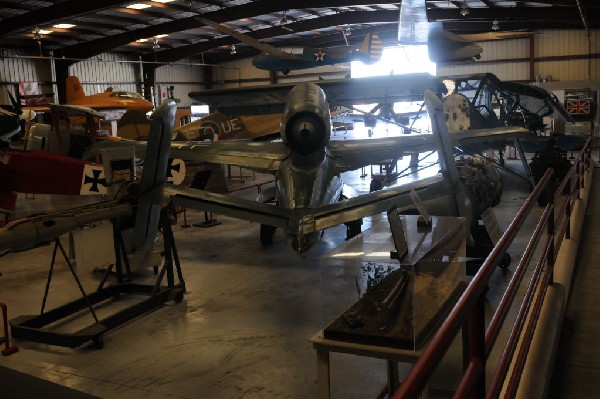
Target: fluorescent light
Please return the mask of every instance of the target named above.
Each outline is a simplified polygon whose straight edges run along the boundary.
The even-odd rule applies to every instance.
[[[175,0],[152,0],[153,2],[164,3],[168,3],[173,1]]]
[[[53,32],[52,30],[48,30],[40,29],[39,32],[41,34],[49,34]]]
[[[62,23],[58,24],[52,26],[55,28],[63,29],[67,29],[77,26],[74,24],[65,23]]]
[[[125,8],[129,8],[139,10],[151,7],[152,6],[147,4],[141,3],[137,3],[130,5]]]
[[[136,40],[136,42],[146,42],[149,40],[145,38],[141,38],[141,39]]]
[[[153,37],[157,38],[160,38],[170,36],[167,34],[160,34]]]

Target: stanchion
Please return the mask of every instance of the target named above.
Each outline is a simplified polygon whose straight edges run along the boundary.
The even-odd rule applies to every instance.
[[[3,341],[5,345],[5,349],[1,350],[2,355],[7,356],[17,352],[19,347],[15,346],[11,346],[9,343],[8,322],[7,313],[7,305],[3,303],[0,303],[0,308],[2,309],[4,337],[0,339],[0,345]]]
[[[205,210],[204,215],[205,213],[205,218],[204,222],[192,224],[196,227],[201,227],[205,228],[223,224],[212,217],[212,212],[206,212]]]
[[[183,207],[177,207],[178,208],[183,210],[179,212],[176,213],[183,213],[183,216],[184,220],[182,225],[181,226],[182,228],[186,228],[191,227],[191,225],[187,223],[187,208]]]

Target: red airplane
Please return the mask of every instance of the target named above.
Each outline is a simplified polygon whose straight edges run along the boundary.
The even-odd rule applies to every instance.
[[[0,147],[0,210],[11,212],[15,210],[17,193],[76,195],[98,195],[107,193],[103,166],[73,158],[51,153],[43,150],[25,151]]]

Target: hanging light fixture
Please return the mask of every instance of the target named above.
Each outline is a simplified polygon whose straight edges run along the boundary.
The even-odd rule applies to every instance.
[[[33,39],[37,41],[41,41],[42,40],[42,36],[40,32],[40,29],[37,25],[33,31],[32,30],[33,35]]]
[[[470,11],[466,3],[467,2],[463,2],[460,8],[460,14],[461,16],[465,16],[469,14],[470,12]]]
[[[498,20],[494,20],[492,24],[492,30],[496,31],[500,29]]]
[[[230,54],[232,55],[236,54],[237,50],[236,52],[236,48],[235,45],[231,45],[230,50]]]
[[[153,43],[152,49],[155,50],[159,49],[160,47],[159,42],[158,44],[158,39],[156,38],[154,38]]]

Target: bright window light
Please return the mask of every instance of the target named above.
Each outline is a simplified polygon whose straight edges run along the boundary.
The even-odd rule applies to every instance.
[[[40,29],[39,32],[40,34],[44,34],[44,35],[52,33],[54,31],[50,30]]]
[[[136,42],[146,42],[149,40],[145,38],[141,38],[141,39],[136,40]]]
[[[425,45],[416,45],[406,46],[385,47],[380,61],[371,65],[367,65],[357,61],[351,62],[351,73],[352,77],[361,77],[391,75],[395,75],[424,72],[435,75],[436,71],[436,64],[429,60],[427,46]]]
[[[151,5],[140,3],[137,3],[130,5],[125,8],[129,8],[139,10],[151,7]]]
[[[162,3],[168,3],[173,1],[175,0],[152,0],[153,2]]]
[[[161,38],[169,36],[168,34],[160,34],[153,37],[157,38]]]
[[[74,24],[65,23],[62,23],[58,24],[52,26],[55,28],[63,29],[67,29],[77,26]]]

